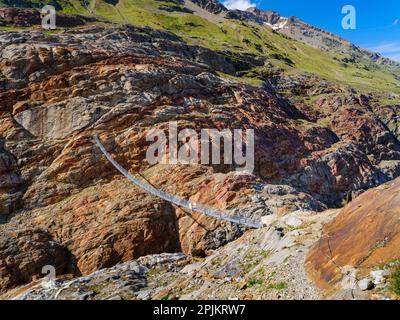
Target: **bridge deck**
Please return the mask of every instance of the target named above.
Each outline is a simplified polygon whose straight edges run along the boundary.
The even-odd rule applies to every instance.
[[[94,136],[96,143],[102,152],[111,164],[128,179],[137,186],[149,193],[164,200],[183,208],[209,216],[217,219],[231,222],[237,224],[243,225],[252,228],[261,228],[262,224],[250,219],[237,214],[232,214],[230,211],[220,210],[195,203],[192,203],[187,200],[167,193],[155,188],[149,184],[129,174],[129,172],[119,165],[107,151],[101,142],[98,136]]]

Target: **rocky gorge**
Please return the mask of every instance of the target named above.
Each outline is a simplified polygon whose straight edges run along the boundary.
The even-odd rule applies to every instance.
[[[146,27],[100,23],[91,20],[57,32],[48,33],[39,29],[0,31],[0,219],[0,293],[6,298],[35,299],[135,299],[190,298],[315,299],[327,296],[349,297],[350,291],[339,285],[343,275],[335,269],[335,263],[357,267],[363,275],[398,259],[398,180],[391,181],[400,176],[400,135],[397,124],[399,109],[397,104],[381,104],[381,93],[366,91],[324,79],[314,74],[286,74],[278,70],[264,75],[259,86],[239,77],[243,72],[267,64],[268,60],[242,55],[240,65],[228,53],[189,43],[174,33]],[[180,127],[199,131],[203,128],[230,129],[253,129],[255,133],[255,171],[251,174],[237,173],[234,165],[150,165],[146,161],[146,133],[153,128],[167,130],[169,121],[177,121]],[[114,158],[132,174],[140,174],[155,187],[180,197],[222,209],[235,210],[252,219],[272,218],[272,223],[259,230],[248,230],[244,227],[184,210],[134,187],[106,160],[94,142],[93,135],[98,135]],[[54,265],[59,279],[47,287],[40,284],[44,265]],[[378,242],[383,254],[371,255]],[[366,291],[358,290],[358,298],[368,297]],[[360,246],[347,251],[355,241]],[[224,11],[212,6],[217,15]]]

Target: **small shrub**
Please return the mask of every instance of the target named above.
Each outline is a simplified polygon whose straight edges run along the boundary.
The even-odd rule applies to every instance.
[[[257,285],[261,285],[263,284],[263,280],[254,278],[251,278],[248,282],[246,286],[248,288],[254,287],[252,286],[259,284]]]
[[[160,301],[161,300],[163,301],[170,300],[170,295],[168,294],[164,295],[166,296],[161,297]]]
[[[281,283],[274,284],[270,284],[268,287],[268,289],[283,290],[287,288],[287,284],[283,282],[279,282]]]
[[[392,287],[392,291],[396,294],[400,296],[400,266],[394,273],[392,276],[392,282],[391,280]]]

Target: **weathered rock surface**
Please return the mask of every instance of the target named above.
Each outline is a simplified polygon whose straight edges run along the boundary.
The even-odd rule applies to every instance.
[[[47,265],[52,265],[60,275],[67,272],[70,266],[71,260],[68,250],[52,238],[49,233],[33,227],[32,229],[12,232],[0,231],[0,294],[16,286],[28,283],[42,273],[42,268]]]
[[[344,276],[343,271],[345,267],[355,269],[355,278],[362,279],[369,275],[371,270],[375,284],[382,284],[384,271],[378,271],[374,270],[400,258],[400,180],[398,179],[366,192],[343,209],[335,220],[325,226],[323,237],[315,245],[308,255],[307,264],[309,273],[319,287],[330,294],[341,289],[341,282]]]
[[[218,14],[223,13],[229,11],[217,0],[192,0],[190,1],[196,4],[200,7],[206,10],[211,13],[216,14]]]
[[[9,214],[17,209],[18,203],[18,198],[22,195],[19,191],[22,182],[19,170],[16,159],[13,155],[4,148],[4,141],[0,141],[0,216],[3,217]]]
[[[109,269],[103,269],[87,276],[78,278],[71,281],[61,278],[51,283],[45,280],[33,287],[21,288],[17,291],[8,293],[7,298],[40,300],[45,299],[130,299],[136,300],[165,299],[269,299],[277,300],[298,299],[318,299],[320,292],[308,281],[304,267],[305,255],[309,247],[320,235],[322,223],[328,221],[335,212],[326,212],[318,214],[302,213],[298,212],[292,215],[303,220],[303,224],[297,228],[286,228],[281,220],[268,228],[250,231],[238,239],[221,248],[215,250],[207,258],[195,258],[181,254],[166,254],[145,256],[134,261],[121,264]]]
[[[8,297],[18,300],[137,300],[146,300],[150,298],[149,294],[147,277],[151,270],[157,270],[158,273],[178,271],[190,261],[183,253],[169,254],[165,254],[145,256],[137,260],[119,264],[111,268],[103,269],[95,272],[87,276],[74,279],[44,279],[34,285],[21,293],[13,293]]]
[[[121,181],[115,181],[98,187],[86,188],[81,192],[57,203],[43,208],[31,210],[28,216],[22,213],[17,215],[7,226],[7,230],[12,229],[18,230],[22,226],[29,229],[39,225],[67,247],[74,254],[74,268],[72,272],[76,274],[87,274],[102,268],[110,267],[121,261],[128,261],[146,254],[168,252],[173,252],[179,249],[178,227],[174,209],[167,203],[159,201]]]

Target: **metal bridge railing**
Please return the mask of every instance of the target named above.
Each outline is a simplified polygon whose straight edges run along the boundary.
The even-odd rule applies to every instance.
[[[216,209],[188,201],[188,200],[175,196],[155,188],[149,184],[129,174],[129,172],[119,165],[107,151],[101,142],[97,135],[94,136],[97,145],[110,163],[128,179],[137,186],[149,193],[180,207],[212,217],[217,219],[231,222],[237,224],[243,225],[252,228],[262,228],[262,224],[238,214],[233,214],[228,211]]]

